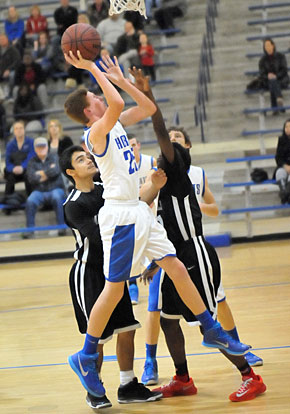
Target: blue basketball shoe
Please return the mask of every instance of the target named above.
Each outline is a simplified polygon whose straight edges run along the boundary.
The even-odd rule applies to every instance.
[[[259,357],[251,352],[247,352],[245,355],[245,357],[249,365],[253,367],[258,366],[262,366],[263,364],[263,359]]]
[[[233,338],[222,329],[220,324],[217,321],[214,326],[209,330],[205,332],[202,344],[207,347],[214,348],[222,349],[229,354],[234,355],[244,355],[251,347],[233,339]]]
[[[68,357],[68,361],[71,367],[78,376],[82,384],[87,391],[91,394],[96,397],[101,397],[105,395],[105,390],[100,380],[98,375],[97,368],[98,353],[88,355],[83,353],[84,352],[80,351]]]
[[[145,385],[154,385],[158,383],[158,370],[157,363],[156,359],[148,358],[150,359],[146,359],[144,366],[144,371],[141,378],[141,382]]]

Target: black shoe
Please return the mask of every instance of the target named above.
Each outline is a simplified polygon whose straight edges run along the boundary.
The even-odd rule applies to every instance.
[[[101,397],[96,397],[92,395],[89,393],[87,393],[86,400],[87,404],[93,409],[100,409],[105,408],[112,407],[112,404],[106,396],[107,395],[105,395]]]
[[[136,376],[132,381],[125,385],[119,386],[118,391],[118,402],[122,404],[131,403],[136,403],[149,402],[158,400],[163,397],[161,392],[152,392],[142,384],[138,382]]]
[[[66,234],[66,229],[62,229],[58,230],[58,236],[65,236]]]
[[[33,239],[34,237],[34,232],[24,232],[26,233],[22,233],[21,237],[24,239]]]

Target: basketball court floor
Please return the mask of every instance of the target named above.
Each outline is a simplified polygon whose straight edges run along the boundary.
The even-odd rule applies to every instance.
[[[290,413],[290,246],[289,241],[244,244],[218,249],[223,272],[223,281],[228,301],[234,314],[241,340],[252,345],[255,353],[264,359],[264,366],[255,368],[255,372],[261,375],[268,388],[265,394],[251,401],[240,403],[232,403],[227,399],[230,393],[238,389],[241,383],[241,376],[219,352],[205,348],[201,344],[202,339],[198,328],[190,328],[183,322],[190,373],[198,389],[197,395],[188,397],[177,397],[152,403],[121,405],[117,403],[117,388],[119,384],[119,374],[115,354],[115,339],[105,346],[105,360],[102,374],[108,397],[113,402],[113,407],[105,409],[108,414],[164,413],[257,414]],[[85,391],[67,363],[67,356],[82,348],[83,338],[78,332],[73,313],[68,286],[68,275],[73,259],[32,261],[1,264],[0,281],[0,414],[83,414],[92,412],[85,402]],[[72,251],[74,247],[72,237],[50,240],[50,248],[47,240],[1,242],[2,256],[28,255],[32,253],[63,248],[59,243],[67,243]],[[134,309],[136,317],[144,326],[136,332],[135,359],[135,373],[140,379],[145,358],[144,332],[148,288],[140,284],[140,302]],[[174,368],[161,332],[158,348],[158,360],[161,385],[168,383],[174,374]]]

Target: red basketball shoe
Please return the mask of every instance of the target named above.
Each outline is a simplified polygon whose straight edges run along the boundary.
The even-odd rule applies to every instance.
[[[243,378],[243,382],[239,389],[235,392],[230,395],[229,398],[232,402],[238,402],[247,401],[255,398],[260,394],[264,393],[266,390],[266,386],[263,382],[261,376],[257,375],[257,379],[254,379],[250,377],[246,376],[242,377]]]
[[[176,396],[186,396],[193,395],[197,393],[197,389],[194,384],[194,383],[191,377],[188,382],[183,382],[178,380],[176,376],[174,376],[172,380],[168,385],[164,385],[153,390],[155,392],[162,392],[163,396],[163,398],[166,398]]]

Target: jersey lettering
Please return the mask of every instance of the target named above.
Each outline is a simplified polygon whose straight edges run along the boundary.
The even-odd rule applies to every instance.
[[[115,141],[117,145],[118,149],[121,149],[129,146],[129,143],[127,137],[125,135],[121,135],[120,137],[115,138]]]

